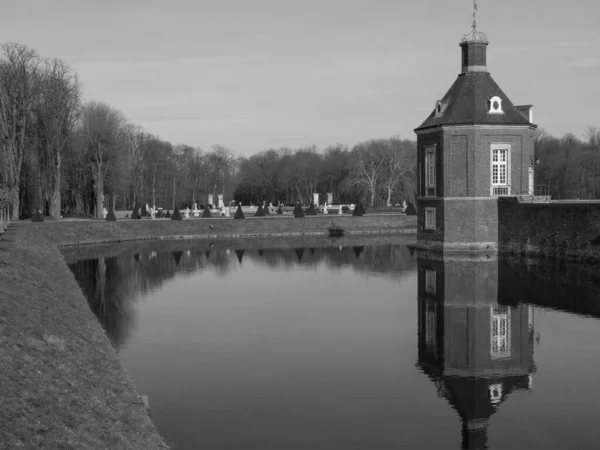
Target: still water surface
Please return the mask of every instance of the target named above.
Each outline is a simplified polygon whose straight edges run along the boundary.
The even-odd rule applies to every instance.
[[[600,280],[593,271],[578,266],[550,267],[529,262],[440,260],[433,255],[412,255],[404,242],[351,245],[342,240],[318,242],[311,247],[244,249],[238,244],[183,243],[137,246],[68,255],[69,265],[141,394],[148,394],[154,423],[162,435],[182,449],[508,449],[596,449],[600,438],[598,419],[600,411]]]

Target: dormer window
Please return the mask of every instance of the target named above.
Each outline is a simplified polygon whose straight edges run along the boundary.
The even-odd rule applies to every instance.
[[[444,106],[441,101],[437,101],[435,106],[434,115],[436,117],[438,117],[442,115],[444,111]]]
[[[488,113],[495,114],[503,114],[502,105],[502,99],[497,96],[493,96],[488,102]]]

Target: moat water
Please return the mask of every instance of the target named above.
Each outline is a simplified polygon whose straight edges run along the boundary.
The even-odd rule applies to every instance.
[[[551,265],[539,261],[505,260],[486,254],[477,261],[412,252],[400,238],[384,240],[320,240],[291,243],[196,242],[150,243],[69,251],[65,256],[84,293],[140,393],[149,397],[152,419],[161,434],[178,449],[418,449],[595,449],[600,439],[598,420],[600,409],[600,278],[595,270],[576,265]]]

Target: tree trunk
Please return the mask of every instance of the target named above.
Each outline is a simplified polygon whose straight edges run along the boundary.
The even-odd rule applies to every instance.
[[[175,207],[175,203],[176,187],[176,177],[173,177],[173,182],[172,199],[172,209],[176,208]]]
[[[155,208],[156,206],[156,197],[155,193],[156,189],[156,167],[155,165],[153,172],[152,194],[152,207]]]
[[[103,219],[103,194],[104,182],[102,174],[102,170],[101,166],[96,166],[96,209],[95,214],[96,212],[96,218]]]
[[[58,150],[56,156],[57,158],[56,163],[56,167],[51,169],[54,170],[54,180],[53,187],[51,191],[48,196],[49,210],[49,215],[57,220],[59,220],[61,216],[61,172],[61,158],[60,153]]]
[[[20,203],[19,192],[19,176],[17,176],[16,185],[11,187],[11,196],[13,200],[12,211],[12,219],[10,220],[17,221],[19,220]]]
[[[371,188],[371,199],[370,204],[372,209],[374,207],[375,193],[376,195],[374,187],[372,190]]]
[[[391,205],[391,200],[392,192],[393,190],[391,185],[388,185],[387,190],[387,199],[386,203],[389,208]]]

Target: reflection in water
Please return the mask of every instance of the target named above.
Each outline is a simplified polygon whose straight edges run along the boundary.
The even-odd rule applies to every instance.
[[[497,260],[465,261],[449,259],[437,259],[418,257],[418,297],[419,307],[418,324],[418,365],[435,383],[439,396],[444,397],[457,412],[462,422],[462,449],[487,449],[487,432],[490,418],[513,391],[531,389],[535,368],[533,354],[533,312],[530,306],[523,304],[511,306],[498,304],[499,273]]]
[[[600,291],[598,274],[581,266],[553,267],[524,260],[459,260],[421,252],[413,257],[405,245],[356,245],[358,240],[341,247],[299,246],[285,249],[265,248],[262,243],[242,249],[240,242],[210,244],[183,242],[87,251],[87,259],[66,258],[89,302],[133,377],[140,392],[149,395],[155,423],[161,432],[184,448],[257,448],[266,449],[393,448],[534,449],[593,448],[599,436],[594,424],[600,397],[597,389],[600,331],[596,321],[581,316],[600,317]],[[581,440],[582,447],[569,446],[572,435]]]
[[[210,244],[209,249],[199,248],[175,251],[135,253],[131,256],[107,257],[71,261],[69,265],[89,302],[91,309],[96,315],[116,349],[123,348],[131,335],[134,319],[131,304],[138,296],[161,288],[164,282],[180,274],[190,275],[209,266],[216,267],[221,276],[229,272],[236,258],[240,266],[247,251],[236,248],[233,253],[229,249],[217,248]],[[314,266],[322,264],[338,268],[349,266],[358,271],[366,271],[370,273],[397,274],[407,270],[413,270],[415,263],[404,245],[394,246],[370,246],[365,253],[365,246],[343,248],[341,252],[337,248],[311,248],[310,257],[305,256],[305,248],[285,249],[272,249],[253,251],[248,254],[255,263],[269,266],[273,268],[283,267],[292,268],[298,264]]]

